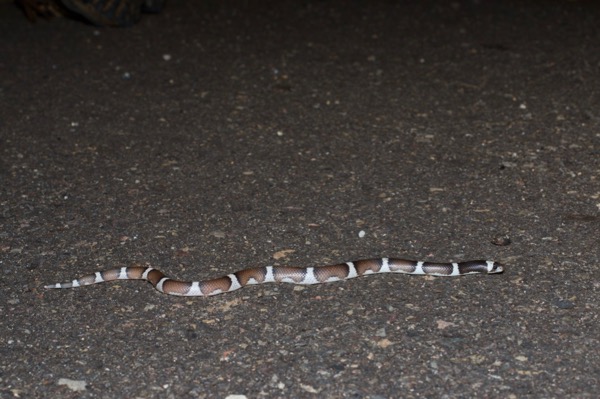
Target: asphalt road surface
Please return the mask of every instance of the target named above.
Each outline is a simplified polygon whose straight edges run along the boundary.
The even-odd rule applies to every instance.
[[[600,3],[589,1],[170,1],[160,15],[146,15],[132,28],[100,28],[64,17],[30,23],[11,2],[0,3],[0,398],[598,398],[600,374],[600,251]],[[307,287],[279,284],[260,285],[208,298],[186,298],[163,295],[144,281],[123,281],[67,290],[45,290],[44,286],[103,269],[139,264],[156,266],[174,278],[188,280],[218,277],[246,267],[272,265],[314,266],[384,256],[441,261],[492,259],[507,265],[503,274],[440,278],[387,274]]]

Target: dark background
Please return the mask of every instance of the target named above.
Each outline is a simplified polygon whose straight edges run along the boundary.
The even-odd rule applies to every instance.
[[[236,393],[252,398],[471,398],[595,398],[599,374],[600,103],[600,10],[597,2],[541,1],[171,1],[160,15],[145,15],[139,24],[127,29],[99,28],[66,18],[30,23],[11,2],[0,3],[0,316],[0,397],[163,398],[223,398]],[[149,283],[129,281],[70,290],[44,290],[42,286],[106,268],[148,263],[179,279],[213,278],[245,267],[272,264],[310,266],[381,256],[443,261],[488,258],[507,264],[504,275],[439,278],[385,275],[317,286],[264,285],[210,298],[179,298],[159,294]],[[86,391],[77,391],[62,379],[86,382]],[[511,245],[493,245],[508,236]]]

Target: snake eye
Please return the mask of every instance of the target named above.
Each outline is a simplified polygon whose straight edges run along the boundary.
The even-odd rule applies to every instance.
[[[501,263],[491,261],[487,263],[490,267],[488,269],[488,273],[501,273],[504,271],[504,267]]]

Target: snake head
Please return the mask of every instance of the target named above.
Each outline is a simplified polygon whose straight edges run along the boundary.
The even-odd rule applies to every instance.
[[[502,273],[504,270],[504,266],[498,262],[487,260],[474,260],[472,261],[467,261],[458,263],[458,273],[454,275],[476,274],[475,273],[487,274]]]
[[[486,271],[490,274],[497,273],[502,273],[504,270],[504,265],[500,264],[502,263],[491,261],[486,261],[488,268],[487,266],[488,271]]]

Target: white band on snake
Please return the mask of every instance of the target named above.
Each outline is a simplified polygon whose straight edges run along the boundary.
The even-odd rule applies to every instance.
[[[448,276],[458,276],[479,273],[483,274],[502,273],[504,269],[502,264],[493,261],[479,260],[461,262],[443,263],[427,262],[388,258],[353,261],[335,265],[312,267],[269,266],[244,269],[219,278],[200,281],[177,281],[166,276],[160,271],[151,267],[141,267],[137,266],[117,268],[90,274],[66,283],[60,283],[44,286],[49,289],[71,288],[117,280],[146,280],[162,293],[179,296],[208,296],[235,291],[247,285],[280,282],[304,285],[318,284],[344,280],[367,275],[381,273],[399,273],[415,275]]]

